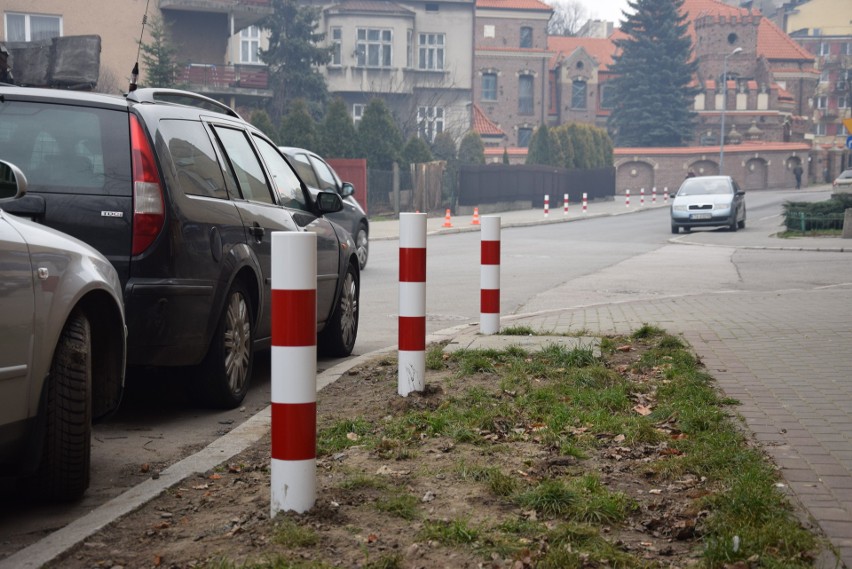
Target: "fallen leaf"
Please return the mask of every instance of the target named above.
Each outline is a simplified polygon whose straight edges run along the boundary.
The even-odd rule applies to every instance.
[[[349,432],[346,436],[348,440],[353,441],[357,441],[361,438],[358,434],[353,432]]]
[[[617,347],[616,350],[622,352],[627,352],[632,350],[632,346],[630,345],[624,345]]]
[[[623,442],[626,438],[627,437],[623,434],[620,434],[613,438],[613,442],[617,442],[618,443]]]
[[[651,415],[652,411],[649,407],[642,405],[637,405],[633,407],[634,411],[643,416]]]
[[[205,483],[206,484],[196,485],[198,486],[193,486],[193,489],[198,490],[205,490],[209,488],[209,485]]]
[[[222,478],[222,476],[216,473],[215,473],[210,476],[209,475],[209,479],[214,480],[218,480]]]
[[[377,534],[372,533],[368,535],[367,540],[368,543],[372,543],[377,542],[379,538]]]

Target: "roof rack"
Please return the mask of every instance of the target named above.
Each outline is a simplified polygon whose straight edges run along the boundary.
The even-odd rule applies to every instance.
[[[235,118],[242,119],[240,115],[230,107],[214,99],[193,92],[177,89],[155,88],[140,88],[125,94],[126,100],[142,103],[151,103],[162,102],[190,106],[204,109],[228,115]]]

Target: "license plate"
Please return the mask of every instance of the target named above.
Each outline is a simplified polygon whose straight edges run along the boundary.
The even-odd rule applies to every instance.
[[[693,219],[697,220],[706,219],[711,219],[712,215],[713,214],[707,213],[700,213],[696,214],[691,214],[690,218]]]

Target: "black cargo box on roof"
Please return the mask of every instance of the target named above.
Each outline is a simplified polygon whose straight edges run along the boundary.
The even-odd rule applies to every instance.
[[[12,71],[16,84],[24,86],[62,88],[67,89],[90,90],[95,88],[99,79],[100,63],[101,39],[99,35],[81,35],[60,37],[32,42],[7,42],[6,46],[11,56]]]

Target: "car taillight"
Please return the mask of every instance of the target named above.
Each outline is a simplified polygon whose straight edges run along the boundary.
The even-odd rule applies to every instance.
[[[156,166],[153,150],[136,116],[131,114],[130,124],[133,183],[133,220],[132,255],[137,255],[145,251],[159,234],[164,225],[164,211],[163,192]]]

